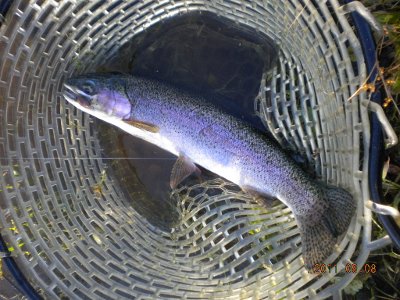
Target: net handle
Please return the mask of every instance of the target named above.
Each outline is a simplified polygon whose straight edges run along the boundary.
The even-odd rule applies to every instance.
[[[346,14],[354,12],[357,12],[371,27],[377,34],[379,38],[383,36],[384,31],[382,26],[375,18],[372,14],[361,2],[357,1],[353,1],[345,4],[340,7],[339,9],[342,13]]]
[[[366,248],[371,252],[376,250],[381,249],[391,244],[392,242],[390,237],[388,236],[390,235],[387,235],[382,238],[372,241],[366,244]]]
[[[378,120],[387,137],[386,141],[385,139],[385,144],[386,148],[389,148],[394,146],[399,143],[398,142],[398,138],[394,130],[385,114],[385,113],[382,107],[378,104],[374,102],[366,100],[364,100],[360,103],[369,110],[375,113]]]

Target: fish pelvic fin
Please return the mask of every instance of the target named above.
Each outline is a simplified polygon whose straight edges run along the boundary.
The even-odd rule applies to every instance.
[[[315,264],[327,263],[326,258],[331,255],[337,242],[339,242],[339,238],[345,233],[350,224],[356,209],[356,203],[351,194],[341,188],[330,186],[326,186],[322,188],[325,195],[325,199],[328,203],[327,209],[318,217],[314,216],[310,218],[310,216],[296,216],[299,227],[302,243],[302,251],[306,269],[312,269]]]
[[[249,186],[245,185],[240,188],[246,193],[252,196],[255,201],[266,208],[271,208],[275,206],[279,201],[277,198],[271,195],[264,193],[262,193]]]
[[[200,170],[189,158],[182,154],[180,154],[176,162],[175,163],[171,172],[170,185],[171,189],[175,189],[181,182],[189,176],[194,173],[198,176],[200,176],[201,172]]]

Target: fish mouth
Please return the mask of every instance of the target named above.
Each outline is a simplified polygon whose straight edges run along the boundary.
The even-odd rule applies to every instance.
[[[63,94],[66,99],[70,102],[77,102],[80,104],[84,107],[90,107],[92,102],[92,96],[91,96],[76,88],[66,83],[64,83],[64,92]]]

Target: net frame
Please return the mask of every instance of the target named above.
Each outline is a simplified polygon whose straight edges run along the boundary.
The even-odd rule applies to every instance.
[[[339,280],[332,284],[335,273],[309,274],[304,268],[300,253],[300,240],[292,214],[282,206],[267,211],[225,181],[209,182],[205,185],[181,188],[177,193],[183,217],[172,233],[162,231],[145,221],[134,211],[126,210],[126,203],[118,190],[118,181],[109,173],[102,185],[103,192],[100,198],[88,188],[96,184],[107,164],[102,158],[93,122],[88,116],[68,105],[62,97],[62,82],[75,71],[85,72],[92,69],[135,35],[165,18],[191,11],[207,11],[249,26],[269,36],[280,48],[279,62],[275,69],[263,76],[260,92],[254,108],[278,141],[288,143],[306,156],[323,179],[352,191],[358,202],[357,213],[345,237],[327,261],[336,262],[342,271],[346,263],[364,264],[370,250],[371,211],[363,205],[369,201],[368,170],[370,130],[367,108],[360,104],[369,98],[365,92],[355,93],[368,77],[360,44],[347,18],[347,11],[335,0],[321,1],[264,1],[111,1],[68,1],[14,1],[0,32],[0,89],[1,101],[0,154],[1,179],[0,224],[2,238],[14,249],[12,254],[34,288],[47,297],[100,298],[104,299],[137,297],[142,298],[265,298],[278,299],[323,298],[336,294],[354,278],[355,273],[342,274]],[[209,196],[209,188],[221,189],[219,196]],[[194,188],[202,190],[198,197],[187,197]],[[267,257],[256,254],[269,247],[273,249]],[[284,225],[288,230],[279,235],[273,235]],[[206,233],[211,227],[214,231],[210,238]],[[222,235],[224,241],[210,242]],[[293,251],[279,259],[288,248]],[[244,260],[249,263],[240,268]]]

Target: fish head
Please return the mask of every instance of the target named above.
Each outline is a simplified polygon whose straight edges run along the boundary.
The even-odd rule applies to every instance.
[[[132,108],[132,104],[126,92],[126,79],[123,75],[107,74],[87,74],[67,79],[64,84],[64,97],[72,104],[81,110],[102,119],[106,117],[114,117],[120,119],[125,119],[129,118]]]

